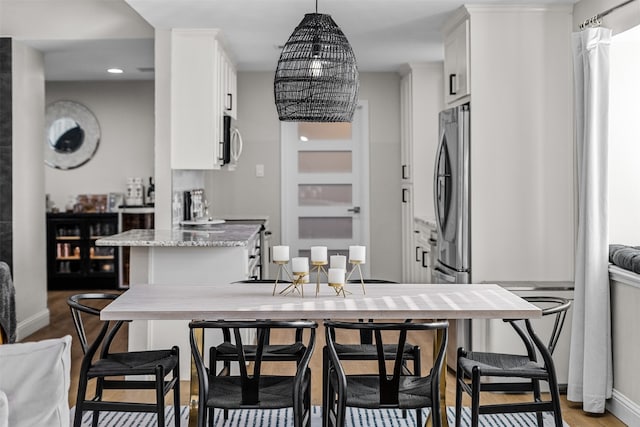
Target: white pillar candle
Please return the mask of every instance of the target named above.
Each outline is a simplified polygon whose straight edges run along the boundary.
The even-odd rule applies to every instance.
[[[311,250],[311,261],[313,262],[317,262],[326,263],[327,261],[327,247],[323,246],[314,246],[310,248]]]
[[[330,257],[330,268],[337,268],[346,269],[346,256],[342,255],[333,255],[331,256]]]
[[[364,246],[350,246],[349,249],[349,260],[350,262],[357,261],[361,263],[364,263],[366,258],[365,259],[366,247]]]
[[[329,268],[328,271],[328,283],[331,284],[344,284],[345,282],[345,269],[341,268]]]
[[[289,261],[289,247],[287,246],[273,246],[272,251],[272,255],[274,263],[275,262],[282,262]]]
[[[303,273],[308,273],[309,271],[308,257],[295,257],[293,258],[292,259],[292,271],[294,274]]]

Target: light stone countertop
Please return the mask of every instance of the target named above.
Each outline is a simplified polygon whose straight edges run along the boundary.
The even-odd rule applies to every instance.
[[[260,231],[260,224],[219,224],[200,229],[152,230],[135,229],[96,240],[96,246],[177,247],[244,247],[248,245],[248,241]]]

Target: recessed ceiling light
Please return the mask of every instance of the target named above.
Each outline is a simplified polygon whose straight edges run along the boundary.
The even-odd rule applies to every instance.
[[[299,137],[300,141],[306,142],[308,141],[308,137],[304,136],[301,136]]]
[[[119,74],[123,73],[123,70],[119,68],[110,68],[106,71],[109,73],[115,74]]]

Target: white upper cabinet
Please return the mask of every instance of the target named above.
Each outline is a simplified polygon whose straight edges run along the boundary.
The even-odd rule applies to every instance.
[[[413,118],[412,113],[412,76],[410,72],[402,78],[400,87],[401,93],[401,166],[400,174],[403,183],[412,183],[412,169],[411,165],[412,157],[412,145],[413,131],[412,122]]]
[[[225,113],[235,118],[237,110],[236,81],[236,71],[220,43],[220,31],[213,29],[173,29],[171,35],[171,169],[220,169],[223,163],[222,143],[223,139],[223,117]]]
[[[445,33],[444,42],[445,53],[444,66],[445,98],[445,103],[450,104],[466,96],[470,95],[470,76],[469,72],[470,56],[469,29],[469,20],[467,17]]]
[[[222,103],[223,113],[230,116],[235,119],[237,119],[237,77],[236,68],[226,53],[225,51],[221,56],[220,69],[222,80],[221,84],[222,90]]]
[[[416,269],[421,273],[424,269],[422,265],[416,268],[416,252],[421,254],[422,249],[416,249],[414,227],[414,219],[415,215],[432,220],[436,217],[433,206],[433,174],[438,137],[438,112],[443,109],[442,79],[443,67],[441,62],[409,64],[408,69],[401,79],[400,89],[401,93],[401,161],[399,173],[401,175],[402,231],[403,281],[416,283],[427,281],[426,276],[419,278],[414,274]],[[424,251],[428,251],[425,246]]]

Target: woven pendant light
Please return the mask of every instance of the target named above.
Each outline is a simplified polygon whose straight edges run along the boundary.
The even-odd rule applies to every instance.
[[[359,84],[356,60],[352,49],[347,39],[330,15],[317,13],[317,1],[315,13],[306,14],[289,38],[282,51],[276,69],[274,84],[274,97],[280,121],[315,122],[351,122],[357,105]]]

